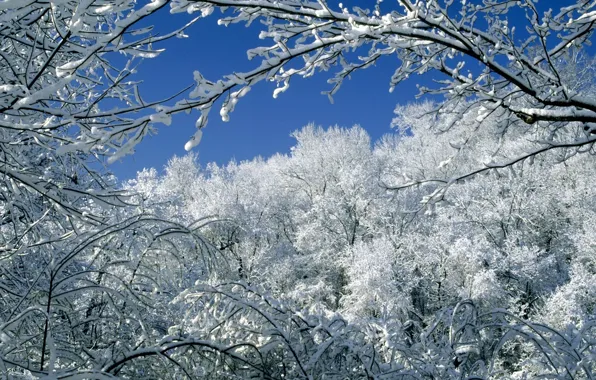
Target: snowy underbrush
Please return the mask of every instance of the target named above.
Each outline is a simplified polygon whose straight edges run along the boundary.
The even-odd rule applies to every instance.
[[[127,353],[127,358],[119,362],[123,367],[120,373],[128,377],[139,377],[151,364],[148,360],[157,353],[168,354],[169,367],[168,378],[183,377],[213,379],[347,379],[532,379],[536,378],[591,379],[596,368],[596,325],[593,321],[584,323],[583,328],[558,331],[544,325],[523,320],[504,310],[494,310],[481,315],[472,301],[464,301],[441,311],[427,324],[395,320],[371,320],[352,325],[338,314],[315,310],[295,310],[287,303],[280,302],[245,284],[234,283],[220,286],[200,286],[179,295],[174,302],[185,304],[186,316],[152,351],[141,349]]]

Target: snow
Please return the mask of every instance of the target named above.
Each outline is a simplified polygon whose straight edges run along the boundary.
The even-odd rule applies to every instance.
[[[87,59],[83,58],[81,59],[69,62],[60,66],[56,68],[56,74],[58,78],[62,78],[73,75],[74,73],[86,60]]]
[[[150,50],[128,49],[123,49],[122,52],[133,56],[144,58],[155,58],[159,56],[165,49]]]
[[[188,151],[192,150],[194,147],[198,146],[201,140],[202,136],[203,133],[201,129],[198,129],[189,141],[185,144],[184,148],[187,152]]]
[[[277,98],[279,94],[285,92],[289,87],[289,80],[288,78],[285,82],[284,80],[283,86],[281,87],[276,88],[273,93],[273,97],[274,99]]]
[[[121,108],[107,108],[100,98],[108,79],[99,77],[99,57],[108,59],[111,51],[152,58],[161,51],[127,41],[148,32],[133,25],[168,2],[161,0],[142,4],[96,0],[88,13],[84,2],[51,1],[52,15],[74,14],[59,24],[76,34],[88,25],[98,34],[86,44],[66,44],[37,82],[25,74],[25,85],[1,84],[3,106],[10,107],[0,122],[4,135],[2,243],[0,261],[12,278],[0,281],[9,303],[0,338],[8,359],[0,360],[0,373],[23,344],[36,356],[40,349],[23,331],[40,332],[40,317],[30,318],[21,311],[32,310],[50,318],[46,366],[48,377],[95,378],[96,371],[66,372],[63,368],[107,368],[123,357],[139,377],[156,368],[150,364],[185,344],[224,355],[229,366],[219,366],[221,378],[233,367],[236,378],[262,377],[260,354],[265,354],[273,378],[281,366],[287,377],[318,378],[340,364],[349,370],[337,376],[370,378],[415,377],[454,378],[491,377],[503,356],[549,377],[560,367],[584,379],[578,364],[587,363],[595,354],[581,323],[591,326],[594,275],[588,268],[594,243],[593,170],[588,152],[595,141],[574,124],[551,125],[547,120],[596,123],[593,94],[575,95],[545,60],[547,53],[532,39],[523,51],[502,35],[505,24],[493,18],[484,31],[474,29],[467,20],[451,20],[441,1],[410,2],[408,10],[379,17],[326,10],[324,1],[218,0],[217,5],[235,7],[221,23],[263,21],[271,46],[256,48],[247,54],[260,58],[254,69],[209,81],[196,71],[190,99],[171,99],[166,106],[138,106],[144,101],[123,82],[106,96]],[[379,56],[396,56],[403,63],[391,79],[391,88],[410,75],[455,66],[436,91],[450,95],[439,114],[399,112],[412,134],[374,144],[360,129],[323,131],[309,128],[294,134],[298,142],[289,155],[219,167],[195,168],[192,156],[169,166],[163,177],[144,175],[137,179],[138,204],[114,211],[111,184],[86,163],[97,158],[111,163],[130,153],[156,123],[170,125],[172,114],[200,110],[194,135],[184,146],[188,152],[200,143],[210,109],[217,106],[222,120],[228,120],[238,102],[260,81],[275,82],[274,98],[288,89],[292,77],[306,77],[332,69],[330,99],[348,73],[366,67]],[[594,5],[584,4],[557,26],[550,51],[556,58],[578,36]],[[482,356],[487,361],[454,368],[451,358],[489,351],[508,331],[533,344],[521,345],[525,361],[504,352]],[[529,293],[528,286],[547,301],[530,317],[547,319],[554,329],[515,318],[515,305]],[[92,316],[72,312],[73,324],[100,326],[105,336],[96,335],[97,345],[79,330],[68,331],[56,310],[91,310]],[[250,268],[253,287],[237,282],[236,260],[227,260],[226,239],[237,245],[231,252]],[[214,3],[175,0],[171,8],[210,16]],[[484,64],[484,73],[466,80],[457,61],[464,54]],[[25,57],[34,55],[42,66],[47,55],[30,52],[24,43],[18,57],[5,48],[9,67],[24,68]],[[87,292],[97,290],[120,298],[104,304],[97,314]],[[47,52],[60,48],[62,33],[48,22]],[[466,318],[449,307],[468,296],[475,318]],[[49,274],[56,279],[55,303],[46,304]],[[0,8],[30,6],[29,1],[1,1]],[[97,13],[119,12],[117,16],[97,26]],[[33,41],[30,33],[12,35],[11,44]],[[89,348],[80,358],[67,351],[84,343]],[[20,18],[9,19],[0,14],[1,24],[9,29]],[[535,121],[520,128],[515,113]],[[573,155],[562,166],[554,151]],[[424,323],[407,321],[415,309]],[[554,370],[540,358],[547,354],[555,363]],[[427,312],[414,303],[415,298],[429,306]],[[585,10],[584,15],[567,25],[567,20]],[[504,304],[512,310],[502,312],[492,308]],[[98,270],[109,279],[97,283]],[[24,357],[14,367],[30,365]],[[68,332],[69,342],[57,338]],[[105,217],[91,221],[94,213]],[[115,321],[119,331],[108,328]],[[131,360],[146,355],[148,360]]]
[[[163,111],[158,113],[150,115],[149,119],[150,119],[151,122],[157,123],[161,123],[167,126],[171,125],[172,119],[172,115],[166,112],[167,111]]]

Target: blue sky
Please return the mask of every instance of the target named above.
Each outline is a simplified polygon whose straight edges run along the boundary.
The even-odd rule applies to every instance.
[[[218,109],[213,111],[203,135],[200,145],[192,150],[199,153],[199,160],[203,165],[213,161],[222,164],[234,159],[239,161],[249,159],[259,155],[267,157],[277,152],[287,153],[294,142],[290,136],[291,132],[311,123],[325,127],[336,125],[347,127],[358,124],[367,130],[374,140],[387,133],[391,133],[390,124],[396,104],[413,101],[417,93],[416,80],[411,79],[397,87],[393,93],[389,94],[389,80],[396,67],[396,58],[392,57],[381,61],[375,66],[357,73],[344,83],[334,98],[334,105],[320,92],[332,88],[325,82],[332,74],[323,73],[312,78],[292,80],[289,90],[273,99],[272,95],[275,85],[271,83],[261,83],[253,88],[250,93],[239,102],[234,112],[230,114],[230,122],[224,123],[218,115]],[[144,100],[154,100],[165,97],[193,83],[193,71],[198,69],[207,79],[216,80],[235,71],[246,71],[258,65],[258,60],[248,61],[245,50],[268,43],[258,38],[260,24],[247,28],[243,25],[220,26],[216,25],[219,14],[215,12],[212,16],[198,21],[187,32],[189,39],[172,39],[159,46],[167,49],[158,58],[145,60],[139,68],[139,78],[144,81],[140,88]],[[184,144],[195,132],[195,121],[200,113],[194,112],[189,115],[176,115],[170,126],[158,125],[158,134],[147,138],[140,143],[134,155],[127,156],[108,167],[121,180],[133,178],[140,169],[151,167],[161,169],[173,155],[185,155]],[[151,22],[158,31],[164,32],[191,19],[187,14],[170,15],[162,10]]]
[[[267,157],[277,152],[287,153],[294,142],[289,133],[311,123],[325,127],[336,125],[347,127],[357,124],[366,129],[374,141],[386,133],[392,133],[390,126],[395,105],[416,101],[416,83],[428,78],[413,77],[398,86],[393,93],[389,93],[389,80],[397,65],[397,57],[386,57],[371,68],[355,73],[334,97],[334,105],[321,92],[330,88],[326,81],[332,74],[323,73],[312,78],[292,80],[290,89],[274,100],[272,95],[275,85],[271,83],[261,83],[239,102],[227,123],[222,122],[216,110],[212,113],[201,142],[193,151],[199,153],[199,161],[203,165],[209,162],[226,163],[232,159],[247,160],[259,155]],[[217,26],[219,12],[215,12],[212,16],[198,21],[187,32],[189,38],[168,40],[160,46],[166,49],[158,58],[145,60],[140,66],[138,79],[142,79],[141,94],[146,101],[164,98],[193,83],[193,71],[198,69],[207,79],[216,80],[235,71],[247,71],[258,65],[258,60],[248,61],[245,50],[270,42],[257,39],[261,25],[257,23],[248,29],[243,25]],[[185,155],[184,144],[195,132],[195,122],[199,112],[175,116],[170,126],[158,125],[158,135],[148,137],[137,146],[136,154],[125,157],[108,168],[122,180],[132,178],[143,168],[154,167],[161,170],[173,155]],[[163,34],[193,18],[186,14],[170,15],[167,8],[148,20]],[[540,6],[557,8],[564,4],[556,0],[542,0]],[[368,0],[357,2],[360,6],[373,6],[375,1]]]

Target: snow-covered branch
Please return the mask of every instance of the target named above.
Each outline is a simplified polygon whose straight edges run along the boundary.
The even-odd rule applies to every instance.
[[[338,90],[343,80],[355,71],[369,67],[382,57],[393,56],[397,58],[397,68],[389,84],[391,90],[408,76],[434,70],[447,75],[438,89],[421,88],[422,93],[441,93],[453,102],[459,102],[461,98],[472,99],[479,105],[487,108],[504,107],[511,110],[507,117],[508,123],[547,121],[583,122],[594,121],[596,101],[579,93],[572,79],[562,74],[560,61],[568,54],[588,43],[593,30],[593,21],[584,15],[593,13],[594,3],[579,2],[564,6],[554,16],[549,9],[541,14],[531,0],[518,1],[446,2],[432,0],[413,2],[406,0],[397,1],[399,7],[385,9],[385,4],[377,3],[373,11],[332,6],[324,1],[310,2],[299,1],[235,0],[197,1],[177,0],[172,2],[172,12],[198,12],[207,17],[217,8],[232,8],[219,20],[220,24],[249,23],[260,18],[266,27],[259,37],[273,40],[271,45],[253,49],[248,52],[249,58],[261,57],[260,75],[255,77],[253,72],[235,75],[241,83],[246,83],[251,75],[250,86],[263,79],[278,83],[273,97],[287,90],[292,76],[306,77],[338,67],[329,81],[333,86],[327,93],[330,97]],[[199,79],[195,94],[209,93],[212,100],[213,92],[222,93],[230,89],[233,78],[214,87]],[[222,108],[221,115],[225,121],[239,97],[231,95]],[[511,25],[506,15],[525,12],[526,24]],[[473,60],[484,68],[479,70],[471,66]],[[201,128],[206,124],[202,118],[197,127]],[[355,59],[351,51],[357,51],[361,54]],[[525,25],[528,31],[515,31]],[[464,72],[466,65],[472,67]]]

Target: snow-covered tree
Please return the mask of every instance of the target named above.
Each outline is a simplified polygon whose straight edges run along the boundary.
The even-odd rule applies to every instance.
[[[339,313],[372,343],[377,356],[389,361],[378,368],[392,368],[403,360],[419,360],[418,372],[426,365],[444,368],[435,375],[447,378],[465,373],[485,376],[500,371],[512,376],[531,376],[559,371],[570,358],[549,343],[560,340],[563,347],[576,338],[589,353],[594,297],[590,206],[594,201],[589,183],[594,174],[590,155],[577,155],[561,161],[555,152],[536,157],[533,162],[472,177],[443,193],[443,201],[430,208],[421,206],[430,189],[423,187],[387,193],[385,182],[400,176],[455,174],[477,164],[492,147],[501,144],[501,152],[519,149],[520,142],[500,139],[493,131],[496,123],[486,120],[485,135],[473,135],[464,149],[436,150],[436,146],[463,138],[473,122],[435,134],[446,123],[444,118],[419,119],[415,116],[429,105],[400,108],[400,118],[408,121],[409,132],[385,137],[372,147],[364,131],[358,128],[343,130],[336,127],[325,130],[309,126],[293,134],[298,140],[289,154],[221,166],[193,167],[192,157],[173,160],[162,177],[149,176],[148,198],[162,199],[178,174],[174,168],[185,162],[184,172],[199,172],[191,197],[175,195],[188,193],[188,186],[168,193],[171,199],[186,200],[177,207],[197,219],[217,214],[203,232],[230,260],[232,271],[221,270],[220,282],[237,281],[240,290],[249,283],[253,290],[262,287],[270,300],[318,317]],[[272,319],[289,317],[281,308],[274,309],[277,316],[267,314],[268,305],[257,305],[240,294],[198,287],[183,294],[188,305],[194,305],[187,327],[199,335],[210,334],[210,318],[215,325],[222,319],[204,305],[222,301],[231,311],[240,302],[250,324],[265,313]],[[469,303],[478,316],[467,324],[450,313],[458,302]],[[253,345],[269,355],[268,330],[235,343]],[[246,328],[236,316],[226,321],[227,334],[210,337],[216,342],[229,336]],[[342,226],[352,225],[348,209],[356,210],[359,231],[353,241],[342,234]],[[262,371],[265,365],[259,357],[230,358],[231,362],[247,359]],[[283,342],[291,341],[292,332],[284,330]],[[536,319],[560,330],[531,323]],[[249,325],[252,333],[266,325]],[[423,144],[436,135],[436,144]],[[210,302],[210,293],[220,294]],[[454,334],[460,322],[463,330]],[[403,351],[390,353],[396,347]]]
[[[52,207],[68,216],[96,220],[100,218],[78,209],[78,199],[93,198],[96,202],[110,205],[123,203],[111,189],[112,185],[98,174],[97,167],[106,159],[110,162],[125,154],[132,153],[136,144],[159,123],[169,123],[170,115],[161,105],[165,100],[145,101],[140,97],[134,75],[142,58],[156,57],[162,50],[154,48],[155,44],[182,33],[185,27],[179,28],[164,36],[153,35],[150,28],[134,26],[166,5],[167,1],[155,1],[139,6],[133,0],[113,1],[68,2],[18,1],[4,3],[0,9],[0,51],[0,104],[2,143],[2,164],[8,193],[31,194],[40,197]],[[15,218],[22,212],[14,208]],[[116,60],[120,55],[126,58]]]
[[[171,324],[167,316],[165,295],[204,276],[209,269],[200,259],[209,249],[193,229],[184,224],[141,213],[127,206],[131,200],[118,187],[116,179],[104,168],[104,164],[132,151],[134,146],[158,123],[169,123],[168,113],[160,106],[165,100],[146,101],[141,98],[133,76],[141,59],[157,56],[161,50],[154,48],[158,43],[182,33],[184,26],[162,36],[152,34],[151,29],[136,25],[168,4],[165,0],[139,4],[130,0],[98,1],[11,1],[0,4],[0,164],[2,171],[0,182],[0,373],[5,379],[32,376],[69,377],[100,377],[102,362],[163,335]],[[187,256],[188,262],[181,261],[181,251]],[[162,313],[147,312],[162,308]]]
[[[592,34],[596,11],[594,1],[568,1],[556,12],[544,10],[534,1],[397,1],[397,6],[377,1],[372,11],[319,1],[275,0],[158,0],[141,4],[132,0],[34,1],[0,3],[0,332],[0,375],[9,378],[305,378],[593,378],[596,288],[594,256],[594,168],[591,153],[596,115],[593,62],[581,53]],[[274,97],[288,89],[291,78],[336,68],[328,95],[332,97],[347,76],[388,56],[397,57],[397,69],[390,81],[391,89],[409,76],[432,71],[440,75],[439,88],[421,88],[422,94],[445,94],[446,99],[396,107],[396,132],[373,145],[363,128],[305,128],[295,133],[296,145],[289,154],[200,168],[194,155],[172,158],[162,175],[154,169],[145,170],[121,189],[101,166],[129,153],[159,123],[168,124],[175,113],[197,108],[202,114],[187,150],[198,144],[210,109],[223,99],[220,115],[226,121],[240,98],[262,79],[277,82]],[[272,45],[251,50],[248,56],[262,59],[257,69],[212,82],[195,72],[196,85],[185,99],[142,100],[133,78],[140,59],[160,55],[154,44],[183,34],[186,25],[160,37],[136,24],[169,5],[172,12],[200,12],[198,19],[226,7],[221,24],[262,20]]]
[[[473,115],[472,119],[479,128],[490,115],[499,120],[498,126],[502,133],[512,129],[523,130],[525,136],[540,141],[540,145],[502,162],[487,162],[483,168],[507,166],[531,156],[556,148],[589,150],[594,142],[591,132],[596,124],[596,99],[586,89],[593,85],[593,65],[582,65],[578,73],[568,69],[578,67],[579,51],[588,44],[594,29],[595,4],[586,0],[558,2],[559,10],[548,9],[533,0],[506,1],[496,0],[471,1],[399,0],[394,5],[377,0],[371,9],[331,4],[326,1],[266,0],[225,0],[211,1],[177,0],[172,2],[172,12],[201,12],[201,16],[209,16],[217,8],[230,9],[218,22],[224,25],[261,20],[265,26],[259,37],[273,41],[270,45],[255,48],[248,51],[249,58],[260,58],[260,63],[254,70],[230,75],[214,84],[195,71],[196,87],[190,95],[203,113],[197,122],[199,130],[204,127],[215,99],[227,94],[219,113],[225,122],[240,99],[248,93],[251,87],[264,80],[276,82],[274,97],[287,90],[293,77],[309,77],[321,71],[334,70],[327,93],[331,99],[345,79],[356,71],[370,67],[378,60],[392,57],[397,60],[396,70],[389,83],[390,90],[410,76],[433,71],[438,82],[438,87],[420,89],[422,94],[443,94],[446,98],[435,111],[440,115],[451,115],[452,123],[466,115]],[[572,122],[574,133],[560,135],[559,128]],[[576,81],[577,75],[587,81]],[[192,139],[187,147],[195,145]]]

